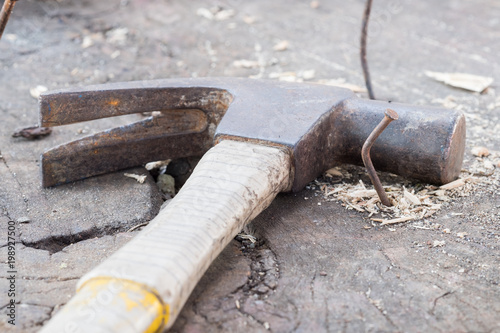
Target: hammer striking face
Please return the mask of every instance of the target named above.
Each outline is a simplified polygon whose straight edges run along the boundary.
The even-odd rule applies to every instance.
[[[52,92],[41,96],[41,126],[54,126],[93,119],[147,111],[162,111],[162,115],[57,147],[44,153],[42,160],[43,186],[51,186],[156,160],[205,154],[187,182],[170,204],[133,240],[80,280],[77,294],[46,327],[42,332],[56,332],[73,323],[84,332],[96,331],[117,332],[154,332],[171,326],[192,290],[212,261],[241,229],[271,203],[278,192],[297,191],[334,164],[343,163],[361,164],[361,149],[365,140],[389,107],[399,113],[399,119],[384,131],[372,149],[371,154],[374,165],[379,169],[437,184],[447,183],[457,178],[461,168],[465,142],[465,121],[463,115],[454,111],[359,99],[349,90],[313,84],[296,84],[245,79],[208,79],[179,79],[112,84]],[[106,296],[110,299],[106,302],[98,302]],[[92,309],[94,316],[85,316]]]

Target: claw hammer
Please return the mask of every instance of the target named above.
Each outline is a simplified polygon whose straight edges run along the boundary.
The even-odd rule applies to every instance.
[[[300,191],[305,185],[333,165],[341,163],[361,164],[361,150],[364,142],[387,108],[395,110],[400,117],[381,134],[371,151],[372,162],[378,169],[436,184],[443,184],[456,179],[461,169],[465,144],[465,118],[459,111],[359,99],[349,90],[322,85],[233,78],[199,78],[195,79],[172,79],[108,84],[55,91],[43,94],[40,99],[41,126],[56,126],[99,118],[150,111],[161,111],[161,115],[128,126],[117,128],[53,148],[42,155],[43,186],[52,186],[156,160],[204,154],[190,178],[171,202],[135,238],[82,278],[78,283],[76,295],[40,332],[158,332],[171,327],[194,287],[214,259],[243,227],[269,205],[279,192]]]

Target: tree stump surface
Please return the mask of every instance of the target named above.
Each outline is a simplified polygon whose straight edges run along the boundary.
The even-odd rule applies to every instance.
[[[35,332],[69,300],[80,277],[137,234],[126,230],[152,219],[159,210],[163,200],[150,174],[143,185],[123,176],[124,172],[148,174],[140,167],[49,189],[40,188],[39,156],[45,149],[98,131],[140,119],[139,115],[54,128],[51,135],[34,141],[11,137],[15,131],[38,123],[37,101],[29,91],[39,85],[52,89],[120,81],[193,76],[236,76],[301,81],[336,80],[363,88],[364,84],[359,58],[359,40],[364,2],[339,1],[298,2],[274,1],[165,1],[27,0],[18,2],[0,42],[0,217],[0,279],[1,332]],[[245,231],[258,239],[255,244],[239,238],[231,243],[210,267],[191,296],[171,332],[363,332],[500,332],[500,192],[498,182],[487,186],[478,187],[472,194],[447,204],[427,222],[440,228],[418,229],[413,222],[380,227],[366,215],[328,200],[312,187],[296,194],[281,194]],[[496,1],[430,1],[382,0],[374,3],[369,27],[368,60],[377,99],[458,109],[466,114],[468,130],[464,170],[479,158],[471,154],[472,147],[486,146],[492,153],[500,147],[499,123],[500,99],[497,92],[500,79],[500,8]],[[438,83],[425,75],[424,71],[459,72],[494,77],[493,85],[480,95]],[[8,323],[7,238],[8,221],[16,221],[16,327]],[[496,167],[491,175],[478,176],[482,179],[499,179],[500,161],[490,158]],[[433,246],[435,241],[444,242],[444,246]]]

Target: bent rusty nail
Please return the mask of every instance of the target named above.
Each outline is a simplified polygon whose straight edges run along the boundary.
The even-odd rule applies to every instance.
[[[3,5],[0,15],[0,38],[1,38],[11,13],[12,13],[15,3],[19,0],[6,0]]]
[[[370,157],[370,150],[376,140],[379,136],[392,121],[399,118],[398,114],[392,109],[387,109],[384,118],[375,129],[374,129],[365,142],[362,148],[362,159],[365,166],[367,170],[369,176],[380,199],[382,203],[386,206],[392,206],[392,204],[388,198],[382,185],[377,175],[374,167]]]

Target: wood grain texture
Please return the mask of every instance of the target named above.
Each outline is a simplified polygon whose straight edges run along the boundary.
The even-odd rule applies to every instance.
[[[153,294],[164,304],[166,327],[171,326],[194,287],[211,263],[240,230],[270,204],[276,195],[290,186],[291,163],[289,153],[279,148],[227,140],[222,142],[210,150],[202,159],[190,178],[172,202],[151,222],[147,228],[123,248],[81,279],[78,285],[79,293],[84,291],[94,296],[94,300],[71,302],[66,306],[70,310],[64,310],[45,328],[46,332],[54,332],[70,321],[83,332],[92,324],[92,332],[97,328],[93,324],[102,320],[108,328],[115,327],[114,332],[128,332],[147,331],[152,322],[146,320],[138,327],[137,322],[142,317],[138,310],[143,302],[136,294],[128,293],[110,283],[110,287],[93,291],[88,288],[89,281],[106,278],[132,281],[143,286],[145,299]],[[118,307],[105,306],[117,302],[128,310],[121,314],[113,313]],[[93,316],[84,315],[90,306]],[[110,324],[109,320],[117,321]]]

